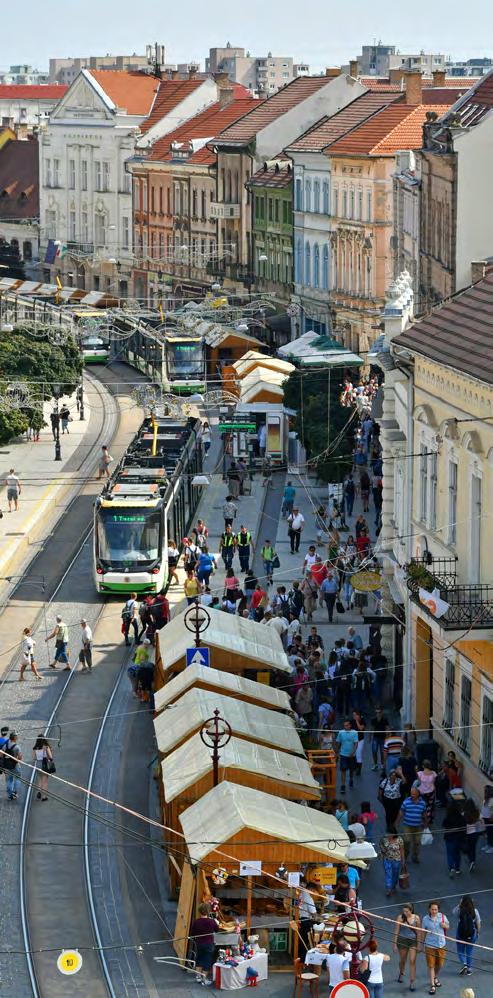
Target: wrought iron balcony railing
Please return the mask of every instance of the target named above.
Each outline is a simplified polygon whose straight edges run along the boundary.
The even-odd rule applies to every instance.
[[[440,594],[440,598],[450,605],[447,611],[439,620],[444,629],[493,628],[493,584],[462,584],[457,582],[456,558],[432,558],[430,562],[424,559],[412,559],[408,567],[407,585],[413,600],[418,603],[430,616],[434,616],[419,600],[419,588],[431,591],[436,588]]]

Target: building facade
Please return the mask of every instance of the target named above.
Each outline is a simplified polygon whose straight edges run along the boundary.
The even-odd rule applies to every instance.
[[[391,69],[397,69],[419,71],[429,77],[434,70],[445,69],[446,63],[445,55],[441,54],[420,52],[416,53],[403,53],[396,49],[397,46],[377,44],[362,46],[362,51],[355,61],[359,75],[388,76]]]
[[[5,84],[28,85],[40,85],[50,82],[48,73],[40,71],[29,65],[11,65],[8,70],[0,71],[0,83]]]
[[[252,251],[254,282],[255,289],[259,292],[273,295],[280,304],[287,306],[290,302],[293,285],[293,225],[292,196],[293,184],[291,163],[283,159],[267,162],[249,181],[248,188],[253,199],[252,208],[253,225],[252,236]]]
[[[206,72],[212,73],[225,72],[231,81],[239,83],[262,96],[269,96],[288,84],[298,75],[308,75],[309,71],[308,65],[304,63],[294,66],[293,58],[289,56],[275,56],[270,52],[265,56],[252,56],[241,47],[233,47],[229,43],[223,47],[211,48],[205,62]]]
[[[493,269],[485,267],[485,278],[430,313],[417,324],[398,331],[404,314],[400,294],[386,309],[398,335],[390,336],[382,366],[386,367],[382,429],[384,456],[384,495],[382,549],[400,583],[402,602],[406,605],[405,702],[406,715],[421,731],[430,728],[444,753],[453,748],[463,766],[465,790],[478,796],[491,775],[493,760],[493,586],[489,554],[493,540],[493,528],[488,515],[487,498],[493,485],[493,429],[488,421],[493,402],[493,359],[488,332],[493,328]],[[415,462],[404,459],[409,452],[417,455]]]
[[[149,55],[134,55],[119,55],[93,56],[70,58],[50,58],[48,77],[50,83],[59,83],[69,86],[73,83],[83,69],[104,70],[116,70],[130,72],[149,72]]]
[[[59,85],[21,85],[5,83],[0,85],[0,119],[2,127],[9,127],[22,137],[47,124],[51,114],[59,102],[67,92],[67,87]]]
[[[404,270],[410,274],[414,296],[414,311],[417,316],[427,305],[421,302],[420,275],[420,216],[421,194],[421,160],[412,149],[396,153],[396,167],[393,179],[393,227],[392,248],[394,261],[393,274],[396,279]]]
[[[10,247],[13,255],[23,265],[26,278],[30,279],[39,277],[39,254],[40,232],[39,203],[39,159],[38,140],[33,137],[26,141],[15,140],[15,136],[0,147],[0,244],[5,248]],[[2,276],[8,276],[4,270]]]

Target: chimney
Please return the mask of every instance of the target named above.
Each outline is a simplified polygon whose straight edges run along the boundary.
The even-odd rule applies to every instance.
[[[340,67],[329,67],[325,69],[325,76],[328,78],[333,78],[337,77],[341,75],[341,71]]]
[[[433,82],[433,87],[446,87],[446,70],[434,70],[432,74]]]
[[[193,80],[197,78],[197,72],[195,67],[191,67],[188,72],[188,78],[189,80]]]
[[[405,71],[404,76],[406,100],[406,103],[410,105],[418,105],[422,103],[422,72],[413,70],[411,71]]]
[[[220,110],[227,106],[233,101],[234,97],[234,89],[231,87],[219,87],[219,100]]]
[[[213,74],[214,79],[219,89],[220,88],[229,88],[231,84],[228,73],[226,72],[218,72]]]
[[[349,64],[349,75],[354,78],[357,78],[359,74],[358,60],[356,58],[355,60],[351,60]]]
[[[483,279],[491,268],[486,260],[482,260],[478,261],[471,261],[471,283],[473,284]]]
[[[401,86],[403,75],[403,70],[400,68],[391,68],[389,71],[389,80],[390,84],[395,85]]]
[[[171,70],[171,79],[173,79],[174,80],[179,78],[179,73],[178,69],[175,69]]]

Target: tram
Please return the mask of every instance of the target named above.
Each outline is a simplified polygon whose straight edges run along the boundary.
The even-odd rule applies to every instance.
[[[175,539],[178,546],[190,527],[203,490],[192,484],[193,477],[202,470],[201,422],[195,419],[177,420],[171,417],[154,417],[145,421],[96,502],[94,514],[94,579],[97,591],[101,593],[159,592],[166,586],[168,577],[168,539]]]
[[[206,386],[206,347],[204,339],[198,335],[183,333],[154,331],[147,325],[145,329],[139,326],[131,336],[122,344],[121,355],[127,362],[149,376],[150,380],[162,384],[165,390],[178,394],[186,395],[204,391]]]

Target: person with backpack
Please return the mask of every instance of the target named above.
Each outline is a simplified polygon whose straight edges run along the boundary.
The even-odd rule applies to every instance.
[[[196,570],[197,578],[201,584],[208,586],[209,584],[210,576],[215,570],[217,566],[214,557],[209,553],[207,545],[205,545],[199,557]]]
[[[134,631],[134,641],[135,645],[139,645],[139,610],[137,602],[137,592],[131,592],[129,598],[126,602],[121,614],[122,622],[122,629],[124,636],[126,645],[130,646],[129,634],[131,626]]]
[[[293,581],[292,588],[288,591],[289,611],[298,621],[304,608],[304,599],[303,594],[300,589],[300,584],[298,580]]]
[[[32,754],[33,762],[38,771],[36,799],[44,801],[48,801],[47,791],[49,774],[55,771],[52,749],[48,741],[41,733],[37,738],[33,747]]]
[[[459,960],[462,966],[458,974],[470,976],[472,973],[472,961],[474,949],[473,944],[478,940],[481,927],[481,921],[479,913],[475,907],[474,902],[470,895],[464,895],[458,905],[453,909],[453,913],[458,916],[458,921],[457,928],[455,933],[457,941],[456,945]]]
[[[0,773],[4,772],[3,762],[4,760],[3,750],[4,750],[8,742],[9,730],[9,726],[2,726],[0,730]]]
[[[347,515],[348,517],[352,516],[353,509],[355,498],[355,485],[354,480],[352,474],[349,475],[344,487],[344,495]]]
[[[184,552],[183,558],[184,560],[184,568],[186,572],[195,571],[200,555],[201,551],[200,547],[187,537],[183,538]]]
[[[6,782],[7,798],[10,800],[16,800],[18,796],[18,792],[20,769],[18,763],[22,761],[22,753],[17,742],[17,731],[11,730],[7,741],[4,745],[2,767],[6,776]]]

